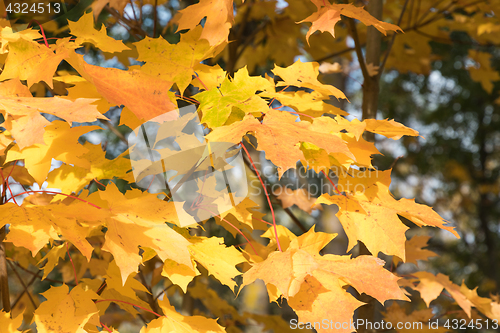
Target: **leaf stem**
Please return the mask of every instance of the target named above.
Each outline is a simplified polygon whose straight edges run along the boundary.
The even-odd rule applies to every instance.
[[[69,245],[67,241],[66,243],[67,253],[73,268],[75,279],[75,284],[78,285],[78,282],[76,269],[73,261],[69,251]]]
[[[111,329],[107,327],[104,323],[100,322],[101,326],[105,328],[108,332],[112,333]]]
[[[330,183],[331,183],[335,190],[336,190],[337,194],[341,195],[341,193],[335,184],[330,178],[324,171],[325,170],[321,170],[321,171],[325,176]]]
[[[34,22],[36,22],[38,25],[42,34],[46,47],[50,48],[50,47],[47,40],[44,30],[42,26],[37,20],[33,19],[29,22],[28,27],[30,27],[30,25]]]
[[[261,184],[266,195],[267,200],[271,211],[273,222],[273,226],[277,243],[277,244],[279,251],[283,252],[280,244],[278,235],[274,210],[266,187],[251,157],[243,142],[240,142],[240,146],[241,145],[250,161],[253,168]]]

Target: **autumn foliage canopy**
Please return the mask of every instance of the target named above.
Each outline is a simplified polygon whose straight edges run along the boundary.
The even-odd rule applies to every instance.
[[[429,236],[406,237],[408,229],[427,227],[430,236],[439,230],[460,239],[458,231],[430,207],[406,198],[396,199],[390,192],[391,170],[375,170],[371,157],[379,152],[365,132],[392,140],[419,136],[418,132],[394,120],[354,119],[330,101],[347,99],[341,90],[323,81],[318,60],[343,47],[350,51],[344,56],[352,60],[352,40],[361,48],[366,43],[367,26],[379,33],[390,53],[377,68],[362,63],[363,73],[375,78],[382,66],[402,71],[425,72],[433,57],[424,36],[416,33],[419,28],[446,38],[446,27],[457,28],[457,21],[447,16],[427,23],[442,7],[427,13],[431,0],[413,8],[414,25],[402,14],[409,1],[387,1],[383,20],[376,19],[359,3],[335,3],[325,0],[259,1],[203,0],[172,5],[173,17],[163,26],[156,11],[168,1],[91,1],[78,18],[27,25],[2,18],[0,34],[0,111],[2,115],[0,149],[2,249],[0,271],[3,311],[0,315],[0,332],[127,332],[126,323],[141,324],[140,332],[245,332],[248,326],[279,332],[293,331],[288,318],[276,313],[260,314],[245,310],[238,301],[249,287],[261,284],[271,303],[291,308],[298,323],[330,322],[329,326],[314,328],[319,332],[350,332],[354,329],[340,325],[364,317],[358,311],[368,302],[385,305],[381,318],[364,318],[371,321],[423,323],[423,333],[431,320],[456,319],[491,325],[500,318],[499,298],[478,297],[477,290],[453,283],[448,276],[422,271],[401,277],[396,266],[435,256],[426,248]],[[198,178],[193,202],[175,202],[173,186],[157,192],[137,185],[126,135],[169,114],[179,116],[178,109],[193,104],[202,126],[203,145],[222,143],[245,162],[246,176],[260,180],[264,200],[260,206],[250,197],[243,197],[225,209],[219,194],[235,195],[222,184]],[[324,247],[336,240],[336,234],[320,231],[314,223],[298,234],[280,222],[280,210],[295,206],[314,218],[312,210],[333,205],[349,242],[345,255],[325,253]],[[308,193],[288,190],[277,196],[270,191],[255,161],[257,156],[275,165],[278,179],[301,166],[325,178],[331,190],[311,198]],[[489,72],[489,56],[478,53],[471,73],[489,90],[497,72]],[[479,39],[476,13],[488,13],[487,4],[480,4],[461,12],[464,27]],[[128,34],[137,40],[124,43],[95,21],[109,24],[128,23]],[[187,226],[179,214],[179,207],[189,207],[190,215],[205,212],[211,217]],[[177,175],[192,174],[196,164],[183,157],[175,161]],[[145,8],[154,9],[154,28],[147,34],[140,26]],[[440,318],[429,306],[443,292],[449,299]],[[113,134],[123,146],[119,150],[90,138]],[[464,1],[440,1],[448,13],[468,8]],[[203,161],[206,167],[220,168],[217,152],[210,152]],[[190,146],[196,138],[194,133],[183,133],[179,146]],[[88,52],[114,62],[113,66],[89,60]],[[202,306],[179,310],[187,296]],[[404,304],[423,301],[425,308],[403,310]],[[365,250],[347,254],[360,242]],[[440,322],[436,332],[452,331]],[[162,157],[174,159],[172,149]],[[148,177],[159,174],[150,167]],[[488,16],[494,28],[496,16]]]

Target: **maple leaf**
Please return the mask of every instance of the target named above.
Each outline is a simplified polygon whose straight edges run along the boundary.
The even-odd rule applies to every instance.
[[[120,270],[117,265],[115,260],[108,263],[108,265],[103,276],[106,280],[106,286],[100,295],[104,299],[123,301],[115,303],[122,309],[135,316],[139,313],[131,304],[137,305],[149,310],[151,310],[150,305],[138,297],[137,292],[148,292],[147,288],[135,278],[135,274],[131,274],[123,284]],[[86,279],[82,279],[82,283],[87,285],[96,291],[102,286],[102,281]],[[107,302],[99,302],[96,305],[100,313],[105,313],[110,304],[111,301]]]
[[[177,109],[176,105],[171,101],[168,93],[172,83],[155,77],[138,70],[130,70],[126,71],[113,68],[104,68],[87,64],[81,56],[73,52],[67,60],[82,76],[94,85],[99,93],[110,103],[114,105],[124,105],[130,109],[139,119],[148,120],[173,110]]]
[[[422,271],[411,274],[417,277],[420,282],[417,287],[413,287],[413,289],[418,291],[426,304],[429,308],[431,302],[439,296],[444,288],[452,296],[461,308],[462,308],[469,318],[471,318],[471,309],[472,303],[462,292],[460,287],[450,281],[449,277],[440,273],[439,272],[436,276],[428,272]]]
[[[20,80],[18,79],[11,79],[0,83],[0,93],[2,97],[33,97],[29,89],[26,85],[22,84]]]
[[[308,41],[311,34],[318,30],[322,32],[328,31],[335,38],[335,33],[334,29],[336,24],[341,20],[341,15],[356,19],[368,26],[374,26],[377,30],[386,35],[388,31],[403,31],[398,26],[385,22],[379,21],[362,8],[361,7],[357,7],[351,4],[335,4],[315,2],[319,10],[298,23],[307,22],[312,22],[312,25],[306,35]]]
[[[282,295],[288,299],[288,304],[295,310],[301,322],[315,322],[325,318],[338,322],[349,322],[352,318],[354,310],[363,304],[346,292],[343,287],[349,285],[362,292],[372,296],[381,302],[390,299],[408,300],[397,284],[398,278],[383,268],[383,261],[377,258],[369,256],[362,256],[352,259],[347,256],[327,255],[322,256],[317,253],[333,239],[335,235],[319,232],[315,232],[313,227],[306,233],[291,240],[289,247],[283,252],[273,252],[264,261],[253,264],[252,268],[243,274],[243,281],[241,288],[259,279],[263,280],[266,284],[275,286]],[[343,305],[340,309],[334,307],[333,303]],[[330,311],[334,308],[338,311]],[[325,329],[318,332],[326,332]]]
[[[288,186],[274,192],[278,199],[282,201],[283,208],[288,208],[294,205],[307,212],[311,213],[313,209],[322,209],[320,205],[315,205],[316,198],[312,197],[310,193],[306,192],[308,191],[304,189],[291,190]]]
[[[167,258],[164,262],[162,270],[161,275],[167,277],[173,284],[177,285],[181,288],[184,293],[186,293],[188,284],[197,276],[201,274],[196,267],[191,267],[181,264]]]
[[[98,193],[101,199],[107,201],[107,210],[111,212],[112,216],[108,218],[106,223],[107,229],[103,249],[113,254],[115,260],[121,272],[123,283],[131,273],[138,271],[138,266],[142,261],[139,251],[139,246],[144,246],[153,249],[162,260],[170,259],[189,267],[193,267],[188,249],[189,241],[164,223],[175,221],[176,216],[173,202],[165,202],[157,198],[154,194],[137,196],[143,192],[139,190],[128,191],[126,195],[122,195],[114,183],[110,183],[103,192]],[[96,197],[91,195],[90,199]]]
[[[435,257],[438,255],[432,251],[423,248],[428,246],[427,242],[432,237],[428,236],[413,236],[411,239],[406,241],[405,247],[406,259],[406,263],[413,263],[417,266],[417,260],[428,260],[429,257]],[[397,257],[393,257],[394,262],[396,265],[399,263],[399,259]]]
[[[92,7],[94,18],[97,19],[97,18],[101,12],[106,6],[107,5],[109,5],[109,7],[114,9],[118,11],[119,13],[123,15],[124,10],[127,4],[129,4],[129,0],[97,0],[92,3]]]
[[[339,108],[325,102],[325,98],[323,94],[315,91],[308,93],[304,91],[288,92],[283,90],[278,92],[264,92],[259,95],[278,100],[283,106],[288,106],[301,113],[315,117],[319,117],[326,113],[338,115],[347,115],[347,113]],[[303,121],[311,118],[308,117],[304,117]]]
[[[51,88],[53,88],[53,82],[52,78],[60,62],[69,55],[69,50],[65,47],[65,43],[69,42],[69,38],[60,42],[57,46],[52,46],[48,48],[34,41],[29,41],[23,38],[8,43],[9,50],[3,71],[0,75],[0,81],[13,78],[18,78],[21,80],[26,80],[29,88],[35,83],[42,81],[46,83]]]
[[[80,45],[87,42],[92,44],[104,52],[119,52],[130,49],[121,41],[116,40],[107,35],[106,27],[102,27],[99,31],[94,28],[94,19],[92,13],[84,13],[77,22],[68,21],[68,25],[71,31],[71,34],[77,37],[75,41],[76,44]]]
[[[190,238],[191,244],[189,250],[193,259],[202,265],[218,280],[229,287],[233,292],[236,285],[233,278],[241,274],[234,266],[247,261],[241,252],[240,252],[233,247],[226,247],[222,238],[214,237],[207,238],[203,237]]]
[[[6,27],[3,23],[1,28],[0,26],[0,44],[1,42],[0,53],[2,54],[6,53],[6,50],[9,43],[17,41],[20,39],[23,39],[27,41],[32,41],[42,37],[40,33],[32,28],[26,29],[19,31],[14,31],[10,25]]]
[[[201,63],[194,65],[193,69],[198,76],[192,80],[191,85],[201,90],[203,89],[208,90],[221,86],[222,82],[226,79],[227,73],[219,65],[209,66]]]
[[[137,60],[146,62],[141,67],[141,71],[168,81],[176,82],[182,95],[192,80],[192,76],[195,75],[194,67],[203,60],[212,56],[214,52],[207,40],[199,39],[202,30],[201,26],[181,35],[180,43],[175,44],[171,44],[161,37],[154,39],[147,37],[134,44],[138,52]]]
[[[97,126],[83,126],[70,128],[66,122],[60,121],[54,121],[45,127],[44,140],[45,144],[35,144],[21,150],[16,146],[9,150],[7,157],[6,162],[17,160],[25,160],[25,166],[29,169],[30,173],[39,185],[42,185],[46,178],[51,166],[52,158],[68,163],[84,167],[89,167],[90,162],[79,157],[86,153],[87,149],[80,145],[75,144],[80,136],[87,132],[101,128]]]
[[[487,317],[494,320],[500,320],[500,304],[498,300],[494,301],[491,299],[484,297],[480,297],[477,293],[477,287],[471,291],[463,282],[460,287],[460,291],[472,304],[476,308]]]
[[[202,0],[198,3],[190,6],[178,12],[178,14],[174,17],[172,22],[178,25],[177,32],[186,29],[193,29],[199,24],[202,19],[206,17],[206,19],[203,30],[200,38],[208,40],[211,45],[217,45],[228,41],[228,34],[234,20],[233,11],[233,0]]]
[[[9,166],[5,167],[5,166],[1,168],[2,171],[4,175],[10,175],[14,180],[23,185],[27,185],[31,186],[36,181],[31,176],[28,171],[24,166],[22,166],[15,164],[10,164]]]
[[[70,164],[63,164],[60,167],[49,172],[47,179],[48,187],[60,189],[62,193],[77,193],[87,185],[94,179],[113,179],[114,177],[134,182],[133,175],[130,171],[131,167],[130,159],[125,158],[127,151],[113,159],[109,159],[105,158],[106,152],[102,150],[101,145],[94,145],[87,142],[83,145],[89,152],[83,154],[81,158],[92,162],[89,168],[69,165]]]
[[[315,203],[336,204],[339,208],[338,217],[345,230],[349,240],[348,250],[352,249],[358,240],[362,241],[373,254],[383,253],[395,255],[405,260],[405,232],[408,228],[400,220],[397,215],[402,216],[420,226],[434,226],[449,231],[459,238],[453,227],[444,226],[445,221],[429,207],[415,203],[414,200],[403,199],[395,200],[389,192],[390,176],[391,170],[383,171],[358,172],[356,176],[340,178],[338,187],[347,193],[343,195],[331,196],[324,193]]]
[[[296,117],[288,113],[270,109],[266,114],[262,123],[261,123],[251,115],[247,115],[242,121],[234,123],[228,126],[221,127],[214,129],[211,133],[206,136],[209,141],[239,143],[242,137],[249,132],[252,132],[257,139],[259,144],[258,149],[266,152],[266,157],[278,167],[278,171],[280,178],[285,171],[296,166],[296,162],[305,157],[299,147],[299,142],[310,142],[324,149],[330,153],[341,153],[354,159],[343,140],[340,137],[320,132],[321,126],[304,121],[296,122]]]
[[[92,122],[98,119],[108,119],[97,110],[96,106],[91,104],[96,100],[92,99],[85,99],[81,98],[73,101],[58,97],[44,98],[22,97],[0,97],[0,110],[4,110],[9,115],[13,116],[13,121],[7,127],[12,133],[16,139],[16,143],[20,149],[39,143],[43,143],[44,127],[50,124],[39,112],[51,114],[70,122]]]
[[[108,216],[107,212],[98,209],[80,201],[74,202],[67,204],[61,202],[51,203],[50,202],[43,203],[39,200],[34,204],[30,203],[31,199],[29,196],[20,207],[12,203],[5,204],[0,216],[10,216],[10,225],[7,239],[18,246],[23,246],[30,250],[33,256],[52,239],[60,239],[60,235],[72,242],[89,260],[93,249],[86,239],[86,237],[92,228],[101,224],[101,221]],[[55,251],[51,256],[58,255]]]
[[[468,66],[467,69],[471,77],[475,81],[480,82],[484,90],[490,94],[492,93],[493,89],[493,82],[500,81],[500,74],[496,71],[492,69],[491,64],[491,54],[486,52],[480,52],[472,50],[469,50],[469,57],[473,59],[479,66]]]
[[[418,131],[414,130],[403,125],[393,120],[386,120],[366,119],[362,122],[366,122],[366,131],[374,133],[383,135],[394,140],[399,140],[403,135],[412,136],[417,136],[419,135]]]
[[[1,311],[0,314],[0,327],[7,330],[7,332],[19,332],[18,328],[22,325],[23,317],[24,316],[18,315],[14,318],[11,318],[11,314],[7,312]]]
[[[35,311],[35,321],[38,332],[43,333],[57,332],[64,333],[82,333],[86,332],[83,327],[90,321],[92,316],[98,313],[98,309],[92,299],[98,299],[101,297],[90,290],[84,290],[79,286],[74,287],[70,293],[67,285],[63,285],[59,287],[52,287],[47,291],[41,294],[47,299]]]
[[[215,87],[207,91],[196,94],[195,97],[200,103],[200,108],[203,113],[201,122],[205,123],[212,128],[224,125],[232,112],[236,110],[240,112],[241,116],[234,120],[241,120],[245,114],[254,113],[259,115],[263,112],[267,112],[268,108],[267,102],[255,94],[257,90],[264,90],[270,86],[269,82],[265,79],[261,77],[249,77],[247,68],[245,67],[235,73],[233,81],[226,77],[220,87]]]
[[[191,333],[224,333],[226,332],[223,327],[219,325],[215,319],[211,319],[201,316],[183,316],[176,311],[174,307],[170,305],[167,297],[158,302],[165,315],[157,319],[153,320],[148,324],[147,328],[143,327],[139,333],[164,333],[168,332]]]
[[[290,85],[300,87],[310,88],[326,96],[332,95],[339,99],[346,99],[346,97],[342,91],[330,85],[325,85],[318,81],[319,69],[319,64],[316,62],[302,62],[300,59],[291,65],[285,68],[277,66],[272,70],[274,74],[282,78],[284,82],[280,82],[277,86],[286,86]]]
[[[58,246],[53,246],[50,250],[38,263],[39,266],[41,262],[47,260],[46,264],[43,267],[44,273],[42,279],[43,281],[47,276],[55,267],[59,262],[60,259],[65,257],[66,253],[66,244],[62,243],[64,244],[62,244]]]

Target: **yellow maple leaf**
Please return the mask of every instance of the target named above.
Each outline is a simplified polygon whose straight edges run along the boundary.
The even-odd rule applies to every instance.
[[[43,143],[44,127],[50,124],[39,112],[51,114],[63,119],[70,123],[77,122],[92,122],[98,119],[108,119],[102,115],[92,103],[96,101],[95,99],[87,99],[81,98],[72,100],[57,97],[40,98],[26,97],[0,97],[0,110],[4,110],[9,115],[13,116],[15,120],[9,128],[16,139],[18,146],[22,149],[27,146],[37,143]]]
[[[208,40],[210,44],[215,46],[228,41],[228,34],[234,20],[233,9],[233,0],[202,0],[198,3],[190,6],[178,12],[178,14],[174,17],[172,22],[178,24],[177,32],[186,29],[193,29],[199,24],[202,19],[206,17],[206,21],[200,38]]]
[[[340,90],[330,85],[323,85],[317,78],[319,74],[319,64],[316,62],[302,62],[300,59],[291,65],[285,68],[277,66],[272,70],[274,74],[282,78],[284,82],[280,82],[277,86],[285,86],[290,85],[300,87],[304,87],[312,89],[326,96],[332,95],[339,99],[347,99],[344,93]]]
[[[394,140],[400,139],[403,135],[414,136],[418,136],[418,132],[399,123],[392,120],[386,120],[366,119],[362,122],[366,122],[366,131],[374,133],[383,135]]]
[[[445,221],[429,207],[415,203],[414,200],[403,199],[397,200],[393,198],[388,189],[391,181],[390,176],[391,170],[383,171],[353,171],[353,176],[340,177],[338,187],[347,194],[331,196],[324,193],[316,203],[335,204],[339,206],[339,211],[337,215],[349,239],[348,250],[352,249],[358,240],[362,241],[373,254],[380,252],[397,256],[405,261],[405,232],[408,228],[399,219],[396,215],[400,215],[410,220],[419,226],[434,226],[449,231],[459,238],[453,227],[445,226]]]
[[[471,311],[472,303],[462,292],[461,287],[450,281],[449,277],[440,273],[439,272],[436,276],[428,272],[422,271],[411,274],[417,277],[420,282],[417,287],[413,287],[413,289],[419,291],[420,295],[429,308],[431,302],[439,296],[444,289],[446,289],[464,311],[470,319],[471,317]]]
[[[24,317],[18,314],[15,318],[11,318],[11,315],[7,312],[1,311],[0,314],[0,327],[2,327],[7,332],[11,333],[16,332],[20,332],[18,329],[21,325]]]
[[[167,277],[173,284],[178,285],[186,294],[188,284],[197,276],[201,274],[196,267],[191,267],[181,264],[167,258],[164,262],[162,271],[161,275]]]
[[[90,162],[81,158],[88,150],[81,145],[77,145],[78,139],[82,134],[101,128],[97,126],[83,126],[70,128],[68,123],[56,120],[45,127],[45,131],[43,136],[45,144],[35,144],[21,150],[18,146],[14,146],[7,154],[6,162],[17,160],[23,160],[30,173],[39,185],[43,184],[51,167],[52,159],[60,160],[66,163],[72,164],[87,168],[90,166]],[[25,135],[30,135],[30,133],[22,133]]]
[[[104,191],[99,193],[100,198],[108,203],[106,209],[111,212],[112,216],[108,218],[106,223],[107,229],[103,249],[113,254],[115,260],[121,272],[123,283],[131,273],[138,271],[138,266],[142,261],[139,251],[139,246],[144,246],[153,249],[162,260],[170,259],[189,267],[193,267],[188,249],[190,242],[166,224],[174,220],[171,216],[176,216],[173,202],[167,203],[157,198],[155,194],[136,196],[143,193],[139,190],[129,191],[128,196],[122,195],[114,183],[110,183]]]
[[[194,67],[203,60],[212,56],[214,51],[206,39],[199,40],[202,29],[200,26],[182,35],[179,43],[175,44],[171,44],[161,37],[154,39],[147,37],[134,44],[138,52],[137,60],[146,62],[141,66],[140,70],[151,75],[161,78],[167,81],[176,82],[182,95],[192,80],[193,74],[195,76]]]
[[[491,54],[486,52],[482,52],[471,50],[469,50],[469,57],[473,59],[479,66],[468,66],[467,69],[472,79],[477,82],[480,82],[484,90],[490,94],[492,93],[493,89],[493,82],[500,81],[500,74],[491,67]]]
[[[432,237],[428,236],[419,236],[417,235],[406,241],[405,246],[406,259],[406,263],[413,263],[417,266],[417,260],[426,260],[430,257],[435,257],[438,255],[432,251],[423,248],[428,246],[427,242]],[[393,260],[396,265],[400,262],[399,258],[393,256]]]
[[[224,333],[226,332],[223,327],[219,325],[215,319],[207,318],[203,316],[184,316],[178,313],[173,306],[171,306],[166,296],[164,299],[158,302],[165,315],[150,322],[147,327],[143,327],[139,333],[167,333],[171,332],[186,333]]]
[[[383,268],[383,261],[378,258],[369,256],[362,256],[352,259],[348,256],[328,255],[321,256],[318,252],[336,236],[320,232],[315,232],[313,227],[306,233],[292,240],[289,247],[283,252],[273,252],[264,261],[254,264],[250,270],[243,274],[243,281],[242,288],[258,279],[263,280],[266,284],[275,286],[282,295],[288,299],[288,303],[296,312],[301,322],[316,322],[326,318],[335,322],[349,322],[352,318],[354,310],[363,304],[345,291],[343,287],[349,285],[353,287],[361,293],[365,293],[372,296],[381,302],[390,299],[408,300],[397,284],[398,277]],[[320,329],[319,333],[329,331]],[[351,332],[345,329],[340,332]],[[343,306],[338,308],[339,302]]]
[[[80,45],[87,42],[92,44],[104,52],[120,52],[124,50],[130,50],[122,41],[116,40],[107,35],[106,27],[102,27],[99,31],[94,28],[94,19],[92,13],[84,13],[77,22],[69,21],[68,19],[68,25],[72,35],[77,36],[75,43]]]
[[[40,81],[45,82],[51,88],[53,88],[53,82],[52,78],[60,62],[69,55],[69,50],[65,47],[69,39],[60,41],[57,46],[52,46],[49,48],[34,41],[29,41],[23,38],[17,40],[9,43],[9,51],[4,69],[0,75],[0,80],[4,80],[14,78],[18,78],[21,80],[27,80],[28,88]]]
[[[47,291],[41,294],[47,299],[35,311],[35,322],[37,327],[37,331],[41,333],[50,333],[54,332],[63,333],[85,333],[84,326],[92,319],[90,318],[99,312],[93,300],[101,297],[90,290],[84,290],[79,286],[74,287],[70,293],[67,285],[63,285],[59,287],[52,287]]]
[[[233,279],[237,276],[241,274],[234,266],[247,261],[241,252],[240,252],[233,247],[225,247],[223,238],[213,237],[208,238],[202,237],[190,238],[191,244],[189,246],[189,250],[193,259],[205,267],[208,271],[212,275],[223,284],[227,285],[233,292],[236,284]]]

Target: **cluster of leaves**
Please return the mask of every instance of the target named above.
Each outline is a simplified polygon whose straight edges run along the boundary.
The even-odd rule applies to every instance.
[[[24,311],[24,327],[20,301],[11,308],[6,279],[2,279],[3,314],[0,324],[14,332],[34,325],[38,332],[111,332],[129,317],[113,317],[115,303],[128,314],[149,320],[140,332],[238,332],[251,322],[279,332],[289,330],[288,323],[279,316],[262,316],[237,310],[206,286],[209,275],[236,293],[236,277],[243,275],[239,290],[257,280],[263,280],[271,302],[287,302],[301,322],[350,322],[356,309],[364,304],[358,295],[367,294],[383,304],[387,300],[410,300],[408,290],[417,290],[428,307],[445,289],[461,310],[456,315],[476,319],[473,306],[487,318],[500,320],[500,300],[479,297],[477,291],[452,283],[447,276],[420,272],[404,277],[384,267],[384,261],[377,257],[381,253],[394,257],[395,263],[425,260],[433,253],[423,250],[429,238],[415,237],[407,241],[402,217],[421,227],[433,226],[460,236],[432,209],[408,199],[397,200],[390,194],[391,170],[375,171],[371,159],[378,151],[374,144],[365,140],[362,133],[371,132],[397,141],[403,136],[418,136],[418,132],[392,120],[346,120],[345,112],[327,103],[330,98],[345,99],[343,91],[319,81],[319,63],[276,59],[276,63],[293,62],[284,66],[276,66],[265,76],[249,74],[263,62],[257,56],[243,68],[223,54],[233,52],[229,42],[234,21],[233,0],[203,0],[178,12],[173,21],[181,32],[178,43],[147,36],[127,45],[108,36],[105,28],[95,29],[94,19],[104,7],[123,15],[126,1],[95,1],[92,12],[85,13],[76,21],[67,21],[70,37],[59,38],[50,45],[36,29],[11,26],[7,20],[1,20],[0,42],[3,70],[0,76],[0,111],[4,117],[0,136],[2,191],[1,221],[6,244],[2,266],[29,271],[31,265],[42,267],[44,280],[58,266],[64,284],[45,290],[43,303],[32,297],[26,284],[19,297],[28,297],[31,304]],[[298,237],[277,221],[264,184],[273,219],[267,222],[249,197],[228,210],[218,210],[216,184],[202,184],[213,200],[195,203],[195,209],[216,211],[215,218],[204,222],[206,229],[213,221],[246,242],[239,249],[220,237],[204,236],[200,226],[183,228],[169,194],[157,195],[136,188],[127,150],[110,159],[102,147],[81,139],[83,135],[102,129],[95,124],[106,124],[116,131],[106,115],[111,107],[122,106],[119,125],[133,130],[148,120],[176,111],[182,100],[197,104],[201,120],[207,130],[206,143],[229,142],[241,149],[259,177],[248,149],[251,145],[277,167],[279,177],[298,164],[325,175],[337,192],[333,195],[326,193],[303,209],[309,210],[313,204],[336,205],[339,209],[337,216],[349,239],[348,252],[360,241],[372,255],[359,256],[319,254],[337,235],[316,231],[314,226]],[[342,15],[372,26],[383,33],[400,31],[400,27],[376,19],[359,6],[313,1],[289,1],[285,20],[274,16],[273,25],[292,23],[300,31],[300,22],[313,22],[303,39],[313,44],[316,30],[329,32],[328,38],[335,37],[334,29]],[[177,312],[168,291],[152,297],[150,288],[159,284],[201,300],[209,314],[185,316]],[[80,49],[89,45],[128,64],[126,69],[109,68],[88,64]],[[386,322],[426,321],[434,317],[429,308],[406,314],[396,303],[385,311]],[[275,46],[271,37],[264,45],[254,45],[259,55],[272,60]],[[280,200],[303,200],[303,194],[285,193]],[[248,0],[237,9],[249,14],[254,4]],[[256,51],[245,47],[241,53],[241,62]],[[305,18],[299,6],[314,7],[311,15]],[[263,230],[267,245],[255,236],[254,230]],[[337,185],[326,175],[336,169]],[[219,57],[226,68],[208,63]],[[275,39],[284,39],[288,32],[282,28]],[[118,179],[133,186],[117,187]],[[481,77],[482,85],[496,79]],[[129,65],[130,56],[142,65]],[[402,37],[403,52],[410,52]],[[60,268],[59,261],[68,255],[68,259]],[[64,60],[71,69],[60,69]],[[398,66],[389,56],[391,66]]]

